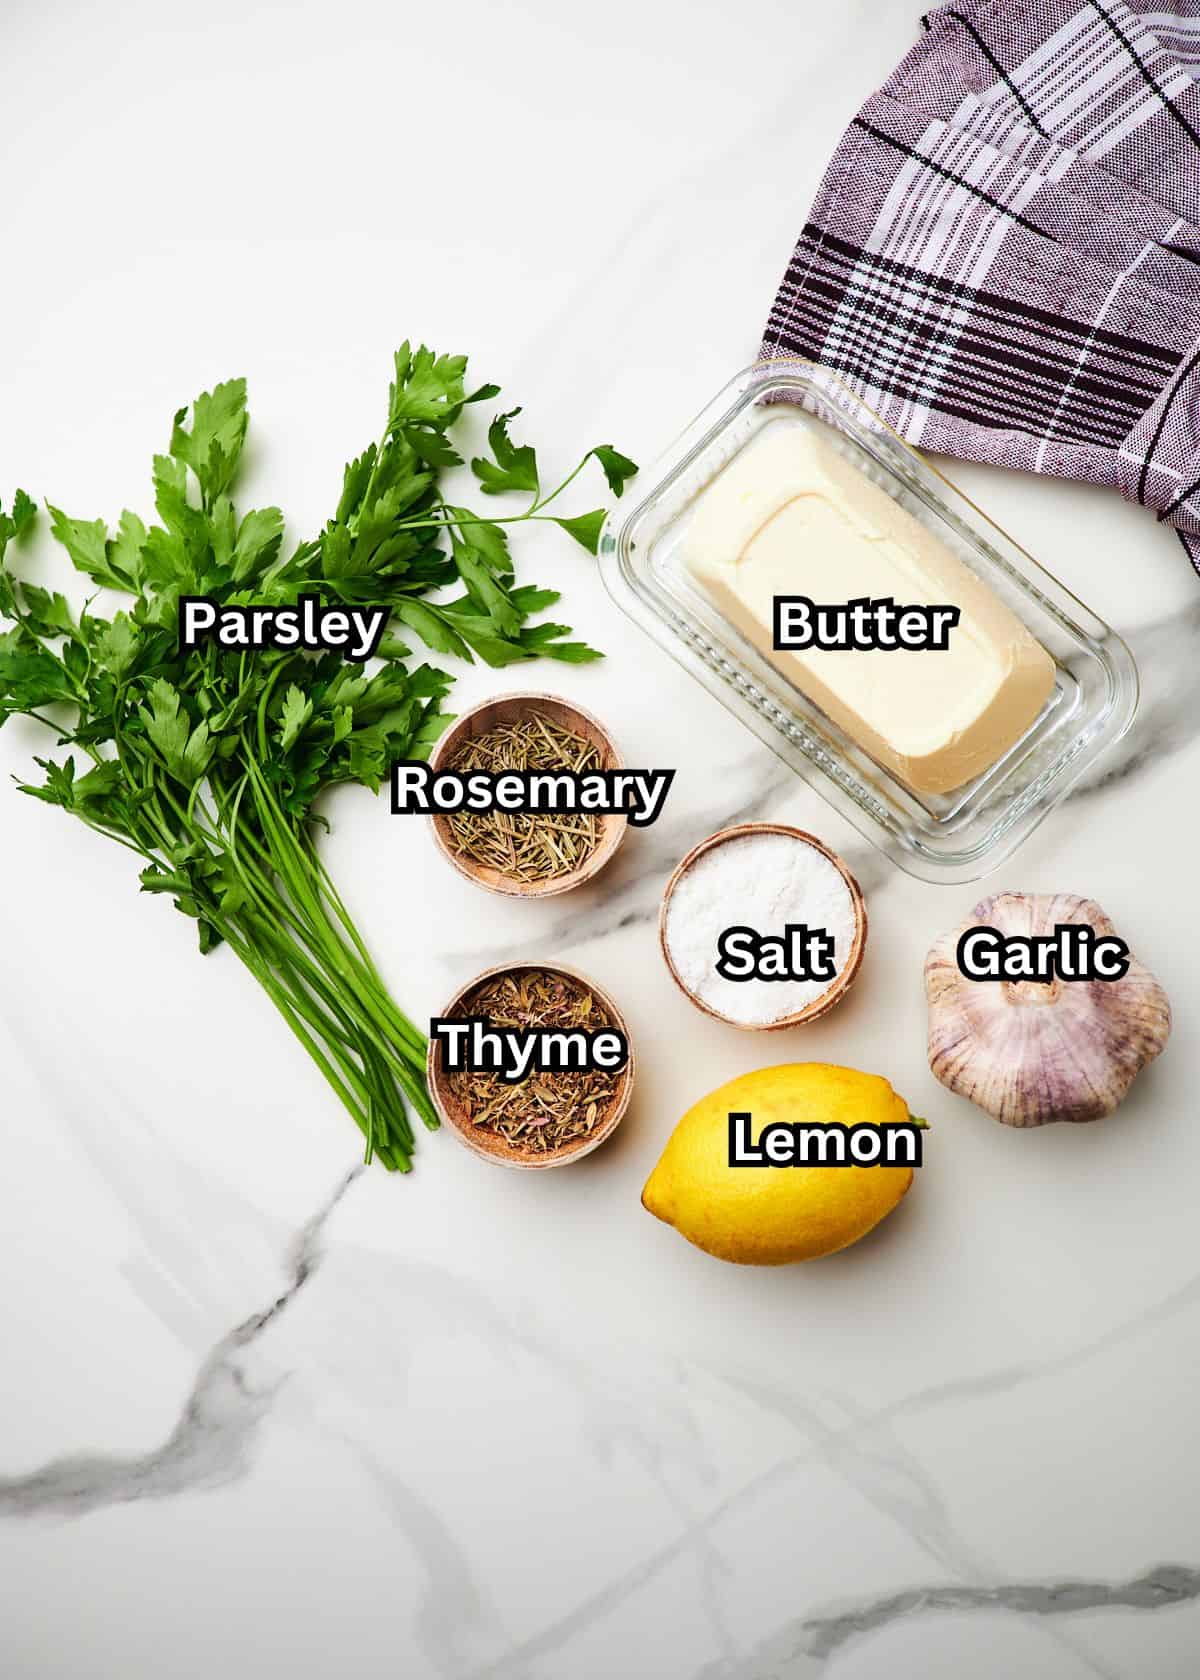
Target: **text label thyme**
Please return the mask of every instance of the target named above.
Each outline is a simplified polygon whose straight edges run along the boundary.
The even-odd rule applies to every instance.
[[[430,1037],[440,1045],[443,1067],[447,1073],[496,1073],[504,1083],[517,1084],[535,1073],[584,1072],[614,1072],[624,1067],[630,1057],[627,1036],[617,1028],[495,1028],[484,1016],[461,1019],[434,1017],[430,1024]]]

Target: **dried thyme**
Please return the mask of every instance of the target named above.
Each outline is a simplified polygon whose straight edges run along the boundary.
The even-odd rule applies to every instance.
[[[598,847],[602,833],[601,817],[594,813],[515,813],[495,810],[484,813],[461,810],[446,815],[451,847],[459,854],[519,882],[534,883],[554,879],[578,870]],[[604,768],[601,751],[592,742],[535,711],[464,742],[445,766],[455,771],[596,771]]]
[[[547,1154],[591,1133],[607,1114],[626,1075],[624,1069],[534,1073],[518,1084],[506,1083],[498,1073],[461,1071],[448,1075],[448,1088],[472,1125],[499,1136],[515,1149]],[[538,970],[523,970],[490,978],[472,991],[462,1002],[461,1018],[484,1017],[493,1028],[601,1029],[615,1025],[609,1013],[582,982],[561,974]]]

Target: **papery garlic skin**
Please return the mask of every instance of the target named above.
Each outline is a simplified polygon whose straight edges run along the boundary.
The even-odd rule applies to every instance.
[[[934,1075],[951,1090],[968,1098],[1010,1127],[1032,1127],[1055,1121],[1087,1122],[1110,1114],[1124,1098],[1138,1072],[1161,1052],[1169,1036],[1172,1012],[1164,989],[1145,966],[1131,957],[1128,972],[1120,980],[1042,981],[970,980],[958,969],[957,948],[961,936],[972,927],[989,926],[1005,935],[1052,936],[1058,924],[1085,924],[1102,937],[1116,934],[1112,923],[1096,902],[1068,894],[1036,895],[1001,893],[981,901],[964,921],[936,942],[925,961],[925,983],[929,1012],[929,1063]]]

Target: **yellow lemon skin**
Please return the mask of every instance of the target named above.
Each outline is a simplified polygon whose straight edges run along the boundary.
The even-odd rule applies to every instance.
[[[834,1065],[801,1062],[748,1073],[718,1088],[689,1109],[678,1123],[642,1193],[643,1206],[698,1247],[726,1261],[755,1265],[778,1265],[824,1257],[855,1243],[897,1207],[913,1181],[911,1166],[729,1167],[729,1114],[749,1111],[753,1139],[770,1123],[853,1124],[909,1121],[908,1106],[885,1078]]]

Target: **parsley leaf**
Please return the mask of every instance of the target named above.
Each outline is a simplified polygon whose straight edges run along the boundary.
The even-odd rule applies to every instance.
[[[146,539],[146,529],[141,519],[128,510],[121,513],[116,536],[107,545],[107,561],[114,575],[129,580],[119,587],[135,590],[140,588],[143,576],[143,566],[141,552]]]
[[[606,510],[600,509],[593,512],[571,518],[558,517],[554,522],[590,552],[595,555],[598,551],[600,535],[606,518]]]
[[[467,363],[465,356],[437,356],[423,345],[414,354],[407,339],[394,356],[395,379],[390,389],[389,430],[395,430],[406,421],[419,421],[441,426],[451,423],[457,416],[465,400],[463,378]]]
[[[147,735],[162,756],[168,769],[185,785],[191,786],[206,769],[213,750],[208,723],[203,720],[192,729],[188,716],[181,710],[179,694],[169,682],[159,677],[149,691],[150,707],[141,707],[141,713]]]
[[[283,514],[276,506],[247,512],[239,526],[231,558],[231,575],[233,583],[240,583],[262,571],[274,561],[280,549],[284,526]]]
[[[51,534],[65,547],[74,566],[103,585],[123,590],[133,590],[133,579],[123,573],[110,558],[106,527],[102,520],[86,521],[71,518],[48,502],[47,508],[51,516]]]
[[[215,386],[211,393],[202,393],[192,405],[192,424],[190,432],[183,425],[188,412],[185,407],[176,413],[171,433],[170,454],[179,463],[191,468],[198,481],[205,501],[209,503],[230,487],[240,459],[248,425],[245,379],[239,378]]]
[[[18,488],[15,493],[11,517],[14,535],[19,537],[31,527],[36,515],[36,503],[24,490]]]
[[[118,613],[110,623],[106,624],[96,643],[95,656],[99,667],[120,679],[132,666],[137,656],[140,640],[138,631],[130,617],[124,613]]]
[[[53,593],[22,580],[21,591],[30,627],[41,635],[51,637],[64,636],[83,639],[66,598],[60,592]]]
[[[283,752],[288,753],[313,716],[313,703],[296,684],[292,684],[287,691],[280,723],[280,747]]]
[[[454,536],[452,540],[452,551],[457,568],[470,598],[481,611],[491,618],[497,630],[503,635],[515,636],[520,630],[525,616],[512,601],[502,584],[496,580],[480,553],[468,543]]]
[[[592,453],[602,466],[609,487],[613,494],[619,498],[622,494],[626,481],[638,471],[635,463],[610,445],[595,446]]]
[[[471,461],[471,467],[486,494],[498,494],[510,491],[528,491],[536,494],[539,488],[539,478],[535,450],[530,446],[515,446],[508,435],[508,422],[522,412],[519,407],[495,417],[489,427],[488,440],[494,459],[476,458]]]

